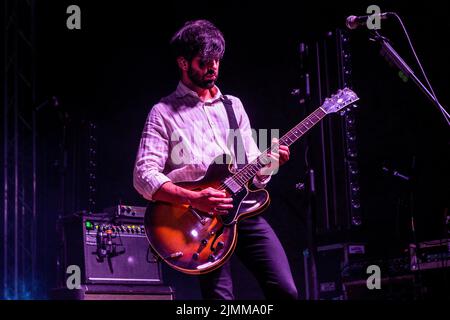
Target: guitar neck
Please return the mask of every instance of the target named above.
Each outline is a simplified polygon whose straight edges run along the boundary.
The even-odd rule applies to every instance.
[[[312,113],[292,129],[279,139],[279,144],[282,145],[290,146],[305,134],[325,117],[327,113],[320,107]],[[266,150],[252,162],[248,164],[231,177],[234,181],[232,182],[242,186],[251,180],[255,176],[258,171],[269,163],[270,163],[270,159],[267,154],[271,152],[276,151],[277,146],[272,146]]]
[[[325,117],[327,113],[320,107],[317,109],[292,129],[281,138],[279,140],[279,144],[289,146],[295,142]],[[266,152],[273,149],[269,148]]]

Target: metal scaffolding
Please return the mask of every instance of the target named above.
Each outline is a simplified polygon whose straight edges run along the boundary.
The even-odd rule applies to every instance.
[[[35,0],[4,0],[4,51],[3,126],[2,188],[1,221],[2,241],[2,291],[4,299],[30,299],[36,291],[36,234],[37,212],[36,155],[35,82],[35,37],[34,33],[35,13]]]

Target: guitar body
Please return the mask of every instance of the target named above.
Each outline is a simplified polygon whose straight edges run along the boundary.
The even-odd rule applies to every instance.
[[[147,237],[153,250],[167,263],[175,269],[188,274],[200,274],[209,272],[223,265],[231,256],[235,248],[237,240],[237,225],[240,220],[259,214],[270,204],[270,198],[268,192],[263,189],[250,191],[247,184],[236,194],[227,193],[233,200],[233,209],[229,210],[228,214],[219,216],[215,215],[211,217],[206,213],[196,210],[187,205],[178,205],[162,202],[154,202],[149,205],[146,212],[144,223]],[[225,154],[216,158],[209,167],[204,177],[200,181],[176,184],[190,190],[200,190],[210,187],[219,189],[226,178],[232,175],[230,157]]]
[[[226,155],[218,156],[209,167],[203,179],[199,181],[182,183],[177,185],[192,190],[200,190],[210,187],[226,191],[233,200],[233,209],[229,211],[227,215],[210,216],[206,213],[195,210],[188,205],[174,205],[169,203],[159,202],[151,203],[146,212],[144,224],[148,240],[156,253],[167,263],[172,267],[182,272],[190,274],[200,274],[209,272],[223,265],[233,253],[237,240],[237,227],[240,220],[259,214],[269,205],[270,200],[268,192],[263,189],[253,191],[249,190],[247,182],[267,163],[267,153],[274,151],[270,148],[264,152],[256,159],[236,173],[231,170],[231,158]],[[345,88],[325,100],[322,105],[287,133],[279,140],[279,144],[288,146],[297,140],[329,113],[345,112],[345,108],[360,99],[351,89]]]

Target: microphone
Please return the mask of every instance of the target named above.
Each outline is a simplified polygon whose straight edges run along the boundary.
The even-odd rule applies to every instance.
[[[383,20],[388,18],[390,14],[391,13],[376,13],[376,14],[361,16],[356,16],[352,15],[347,17],[346,20],[346,25],[349,29],[353,30],[359,27],[364,26],[362,27],[367,26],[367,22],[371,19],[378,19]]]

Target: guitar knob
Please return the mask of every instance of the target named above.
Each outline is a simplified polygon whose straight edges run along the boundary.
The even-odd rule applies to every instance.
[[[221,241],[217,243],[217,249],[219,249],[219,250],[223,248],[224,246],[224,242]]]
[[[206,246],[208,242],[208,240],[207,239],[203,239],[202,241],[201,239],[201,244],[204,246]]]
[[[196,260],[198,260],[199,257],[199,253],[194,253],[193,255],[193,259]]]
[[[211,254],[212,255],[209,255],[208,259],[210,262],[214,262],[216,258],[215,257],[215,256]]]

